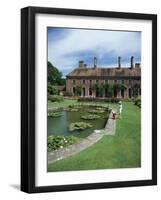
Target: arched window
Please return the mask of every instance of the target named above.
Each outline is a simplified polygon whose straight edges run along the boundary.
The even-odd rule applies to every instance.
[[[85,88],[83,86],[83,96],[85,96]]]
[[[73,87],[73,94],[74,96],[76,92],[76,88],[74,87]]]
[[[129,95],[128,95],[130,99],[132,96],[132,89],[130,87],[128,91]]]
[[[93,89],[89,88],[89,96],[92,96],[92,90]]]

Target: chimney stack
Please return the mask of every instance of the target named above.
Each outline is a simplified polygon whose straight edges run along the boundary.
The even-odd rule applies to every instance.
[[[134,65],[133,61],[134,57],[132,55],[131,60],[131,69],[135,68],[134,67]]]
[[[98,67],[97,66],[97,59],[98,58],[94,57],[94,68]]]
[[[119,55],[118,60],[118,68],[121,68],[121,57]]]
[[[84,62],[85,61],[81,60],[79,62],[79,68],[84,68]]]
[[[140,63],[135,63],[135,68],[140,68]]]

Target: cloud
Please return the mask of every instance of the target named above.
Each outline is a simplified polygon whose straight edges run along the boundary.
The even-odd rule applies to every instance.
[[[98,66],[103,67],[110,65],[117,65],[117,57],[120,56],[122,57],[122,61],[126,66],[131,56],[134,56],[136,61],[140,62],[141,58],[141,32],[113,31],[95,30],[77,29],[73,29],[57,28],[50,28],[53,30],[48,31],[48,60],[50,61],[63,72],[64,75],[70,72],[74,68],[78,66],[78,60],[84,60],[89,66],[92,65],[92,60],[95,55],[98,59]]]

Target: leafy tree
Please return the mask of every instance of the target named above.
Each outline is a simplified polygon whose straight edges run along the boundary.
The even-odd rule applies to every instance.
[[[65,79],[62,78],[62,74],[57,68],[53,66],[51,62],[48,61],[47,66],[48,64],[48,84],[53,85],[64,85]]]
[[[48,85],[48,95],[57,95],[58,94],[58,90],[54,87],[49,84]]]

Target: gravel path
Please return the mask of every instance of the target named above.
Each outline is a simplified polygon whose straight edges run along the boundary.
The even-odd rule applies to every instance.
[[[109,118],[106,124],[104,129],[102,130],[96,130],[91,134],[87,137],[83,139],[78,143],[65,148],[56,150],[52,152],[48,153],[48,164],[51,163],[52,163],[65,158],[69,156],[73,155],[80,152],[81,151],[89,147],[98,141],[105,135],[113,135],[115,134],[116,124],[116,120],[114,120],[111,118],[112,114],[110,114]]]

